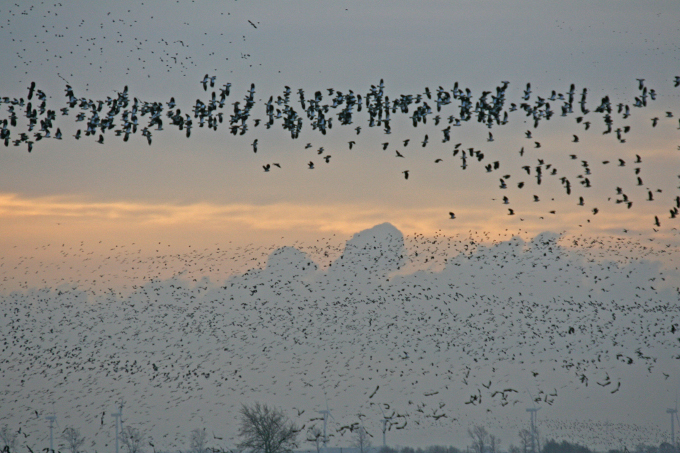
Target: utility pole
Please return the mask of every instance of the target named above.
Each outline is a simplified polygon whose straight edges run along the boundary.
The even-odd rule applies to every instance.
[[[45,416],[45,419],[49,421],[50,422],[49,426],[50,432],[50,453],[54,453],[53,442],[53,428],[56,417],[55,415],[51,415],[49,416]]]
[[[383,446],[385,449],[386,445],[386,425],[388,421],[387,417],[382,419],[383,425],[382,433],[383,435]]]
[[[323,445],[324,449],[324,453],[328,452],[327,451],[327,443],[328,439],[327,434],[327,424],[328,418],[329,416],[333,418],[335,420],[328,406],[328,402],[326,396],[324,391],[324,393],[326,406],[326,410],[317,411],[318,413],[323,414],[324,418],[324,432],[323,430],[324,438]]]
[[[119,453],[119,426],[120,420],[122,416],[122,412],[123,404],[121,403],[119,407],[119,411],[117,413],[113,413],[111,414],[115,419],[115,453]]]
[[[323,414],[324,418],[323,439],[323,443],[324,453],[326,452],[327,444],[327,436],[326,432],[327,426],[327,419],[330,412],[328,409],[326,410],[318,411],[318,413]]]
[[[675,420],[677,419],[680,424],[680,420],[678,417],[678,397],[676,392],[675,404],[675,408],[673,409],[670,408],[666,410],[666,413],[670,414],[671,420],[671,443],[675,450],[677,446],[675,439]]]
[[[526,411],[530,413],[531,427],[531,447],[532,453],[536,453],[536,427],[535,429],[536,412],[541,408],[532,407],[534,408],[527,408]]]

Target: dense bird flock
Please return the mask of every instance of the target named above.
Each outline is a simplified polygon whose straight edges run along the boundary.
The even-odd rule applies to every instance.
[[[271,96],[263,105],[263,110],[256,110],[255,84],[251,84],[243,99],[228,103],[231,93],[231,82],[218,86],[215,77],[207,74],[199,82],[205,91],[212,89],[209,99],[199,99],[184,113],[172,96],[168,102],[150,102],[131,97],[127,86],[115,96],[97,100],[78,96],[70,85],[65,86],[65,106],[51,109],[47,102],[48,96],[31,82],[25,98],[0,97],[0,103],[6,104],[8,117],[1,120],[0,138],[6,147],[24,145],[29,153],[38,142],[47,139],[63,140],[63,133],[57,123],[57,116],[69,116],[82,125],[72,137],[77,140],[88,138],[102,145],[108,132],[126,141],[139,132],[151,146],[154,135],[168,127],[178,128],[189,138],[195,126],[216,132],[223,124],[233,136],[254,133],[258,126],[269,130],[278,123],[294,140],[298,137],[305,123],[324,136],[336,125],[353,127],[359,137],[363,128],[356,115],[365,110],[368,128],[381,128],[388,139],[392,131],[392,120],[399,115],[406,115],[415,129],[429,121],[441,129],[441,144],[452,142],[452,129],[469,122],[481,123],[489,128],[487,142],[494,141],[493,128],[509,124],[511,113],[531,119],[534,128],[523,132],[529,148],[538,149],[543,147],[537,135],[540,123],[556,116],[572,118],[582,131],[572,136],[572,148],[566,152],[578,170],[575,177],[566,172],[560,172],[547,153],[534,160],[527,155],[517,168],[504,168],[500,157],[456,142],[434,160],[435,165],[451,158],[459,161],[461,170],[478,165],[490,179],[498,181],[499,197],[511,216],[520,213],[507,194],[510,186],[540,192],[533,195],[533,202],[541,202],[541,182],[550,178],[558,181],[566,195],[573,196],[576,204],[596,215],[601,209],[587,197],[598,172],[593,173],[593,166],[610,166],[626,167],[624,174],[614,182],[609,200],[628,209],[639,203],[653,202],[661,196],[660,181],[645,173],[645,158],[639,154],[595,162],[579,145],[598,123],[602,134],[611,134],[617,142],[624,143],[632,127],[626,121],[635,109],[643,109],[656,99],[656,89],[648,89],[643,79],[637,79],[639,93],[630,100],[614,104],[609,94],[594,102],[588,100],[588,88],[578,91],[573,83],[565,93],[554,90],[547,96],[536,95],[528,82],[521,99],[510,103],[506,98],[507,80],[493,90],[485,90],[478,96],[454,83],[452,89],[438,88],[432,91],[426,87],[423,93],[388,96],[382,80],[364,95],[327,88],[327,94],[319,91],[308,97],[303,89],[298,89],[296,97],[287,85],[281,95]],[[425,148],[431,141],[426,132],[423,137],[402,139],[399,143],[383,142],[382,150],[394,149],[394,157],[406,159],[408,146]],[[668,219],[677,220],[680,207],[680,192],[665,198]],[[331,155],[322,146],[313,151],[316,161],[310,160],[307,165],[312,171],[319,161],[331,163]],[[664,118],[650,118],[650,128],[656,128],[660,121],[675,121],[674,112],[667,111]],[[659,210],[648,226],[658,229],[664,216]],[[262,165],[265,172],[283,168],[278,161]],[[26,130],[19,132],[19,115],[26,119]],[[259,139],[255,138],[251,145],[253,153],[258,153]],[[676,89],[680,84],[679,75],[671,83]],[[358,138],[347,143],[350,150],[356,145]],[[407,181],[412,170],[401,171]],[[522,146],[517,152],[523,158],[526,150]],[[632,182],[633,191],[622,189]],[[450,219],[456,219],[455,212],[449,212]],[[313,148],[312,143],[307,143],[304,149]],[[556,214],[554,209],[545,213]]]
[[[44,3],[37,4],[7,4],[0,32],[14,52],[15,73],[23,71],[22,86],[11,93],[0,93],[0,102],[5,117],[0,117],[0,139],[5,146],[33,152],[51,140],[89,140],[101,146],[115,138],[127,143],[136,134],[149,144],[164,130],[177,129],[188,138],[196,130],[226,131],[224,135],[253,136],[249,152],[268,151],[272,144],[262,140],[263,129],[280,128],[293,139],[309,129],[324,138],[334,128],[345,128],[357,133],[345,146],[368,152],[376,144],[360,145],[368,129],[384,133],[380,149],[403,166],[398,170],[406,181],[419,177],[414,157],[425,156],[423,148],[436,149],[431,161],[448,169],[452,181],[460,171],[477,172],[483,185],[497,187],[499,208],[513,220],[538,209],[540,217],[559,216],[565,210],[551,204],[559,190],[584,212],[578,219],[607,216],[625,218],[635,211],[648,220],[625,228],[675,229],[680,206],[677,181],[668,181],[650,163],[652,150],[623,147],[617,157],[595,158],[592,151],[596,133],[612,136],[612,148],[629,140],[632,135],[680,126],[678,115],[666,102],[664,112],[653,104],[659,98],[673,99],[680,91],[680,75],[667,78],[661,87],[648,86],[644,77],[630,80],[636,90],[624,99],[570,83],[547,90],[523,83],[516,85],[504,80],[496,87],[475,91],[454,81],[448,86],[427,87],[414,93],[390,94],[382,80],[364,92],[334,88],[314,90],[284,86],[283,92],[257,97],[255,83],[245,84],[245,94],[223,78],[225,61],[233,74],[235,61],[248,65],[252,36],[262,31],[258,20],[232,15],[228,7],[207,7],[225,26],[209,29],[187,17],[165,17],[173,24],[164,29],[157,9],[142,4],[131,7],[112,7],[79,21],[72,16],[72,5]],[[209,95],[188,105],[180,100],[177,89],[166,102],[134,96],[127,86],[102,99],[85,96],[91,84],[78,88],[72,65],[99,66],[99,75],[112,66],[110,59],[130,73],[150,78],[157,67]],[[525,138],[527,145],[503,150],[455,139],[461,126],[488,125],[488,143],[509,138],[499,137],[498,127],[507,126]],[[326,144],[306,142],[300,146],[310,153],[304,164],[310,171],[334,162],[344,151]],[[61,95],[44,91],[29,78],[49,65],[66,84],[64,102],[50,106]],[[566,143],[558,142],[539,125],[559,119],[566,121],[570,132]],[[281,157],[261,152],[263,172],[287,171],[293,165]],[[453,205],[441,218],[459,219],[466,216]],[[655,42],[654,52],[674,51],[675,45]],[[608,187],[606,199],[591,194],[601,187]],[[32,24],[42,32],[26,35],[21,31]],[[646,127],[632,120],[649,112]],[[208,72],[200,78],[192,79],[202,66]],[[143,30],[156,30],[153,39],[144,36]],[[619,169],[613,179],[604,167]],[[409,123],[415,132],[404,132]],[[170,12],[182,6],[170,5]],[[66,56],[60,49],[71,49]],[[67,129],[65,119],[73,122]]]
[[[201,279],[199,269],[222,265],[211,250],[178,257],[192,267],[192,273],[164,279],[151,278],[123,293],[112,288],[95,293],[89,286],[102,270],[90,269],[90,280],[67,282],[60,286],[33,287],[3,295],[2,331],[6,333],[2,348],[3,420],[23,427],[25,446],[43,446],[47,434],[42,416],[57,408],[63,424],[77,424],[87,435],[91,449],[112,445],[110,410],[117,400],[125,398],[125,423],[144,426],[157,450],[183,448],[187,426],[202,425],[215,432],[215,446],[233,446],[238,404],[255,400],[273,401],[293,409],[292,417],[301,430],[321,423],[318,412],[327,400],[334,418],[329,422],[335,443],[350,443],[353,430],[362,423],[374,435],[381,433],[379,419],[386,416],[390,432],[465,429],[479,412],[501,427],[524,427],[525,420],[511,416],[513,408],[561,406],[572,392],[592,392],[617,398],[639,379],[657,383],[676,378],[680,333],[678,271],[660,269],[658,259],[673,260],[678,250],[662,246],[655,248],[623,238],[602,240],[577,236],[562,245],[557,234],[543,233],[528,243],[516,237],[483,245],[471,237],[457,240],[441,235],[431,239],[417,234],[406,241],[397,228],[386,223],[356,234],[340,251],[332,245],[315,244],[308,253],[291,246],[271,250],[265,264],[221,280]],[[591,445],[657,443],[665,437],[665,428],[609,423],[602,429],[582,430],[569,421],[554,419],[542,424],[543,436],[562,436]],[[138,268],[155,264],[159,273],[172,258],[160,255],[143,263],[116,247],[110,258]],[[244,251],[246,259],[260,260],[257,250]]]
[[[22,257],[17,263],[1,257],[0,423],[20,428],[20,448],[43,448],[49,440],[44,416],[57,411],[59,424],[78,426],[87,437],[86,451],[110,449],[113,443],[111,412],[125,399],[124,423],[142,426],[154,451],[185,448],[191,427],[208,427],[214,448],[234,446],[239,404],[262,399],[285,407],[302,432],[323,422],[318,410],[331,407],[331,443],[345,444],[360,425],[377,437],[384,419],[389,433],[456,432],[480,421],[515,432],[526,425],[525,408],[540,407],[542,436],[564,438],[595,446],[629,446],[666,440],[665,428],[550,417],[550,407],[564,407],[575,391],[614,402],[636,398],[629,389],[677,381],[680,339],[677,245],[619,237],[598,238],[544,233],[527,242],[515,237],[489,242],[490,238],[407,237],[387,223],[357,234],[342,247],[322,242],[312,247],[246,248],[143,257],[120,246],[96,263],[86,250],[61,250],[62,267]],[[647,205],[655,207],[646,224],[629,227],[662,229],[676,241],[680,196],[648,166],[650,155],[624,147],[616,158],[596,158],[588,144],[604,134],[615,148],[637,133],[680,127],[677,111],[658,112],[655,100],[680,92],[680,76],[671,77],[658,90],[639,77],[632,96],[598,95],[573,83],[543,92],[527,83],[512,86],[508,80],[479,93],[456,82],[407,94],[390,94],[382,79],[365,92],[333,88],[307,91],[285,85],[280,93],[258,97],[254,82],[238,90],[215,69],[194,80],[197,69],[224,57],[208,50],[199,61],[198,50],[215,37],[223,45],[223,35],[196,38],[188,17],[154,43],[135,35],[141,28],[158,26],[153,10],[108,12],[91,33],[84,19],[72,30],[60,20],[69,15],[60,2],[51,6],[6,6],[0,28],[27,78],[49,66],[66,83],[62,102],[35,82],[22,83],[19,94],[0,93],[0,139],[7,152],[28,152],[35,159],[51,140],[83,140],[102,147],[114,141],[150,147],[163,131],[195,139],[197,132],[252,137],[247,153],[265,154],[264,130],[279,129],[295,141],[311,130],[323,143],[302,142],[299,149],[310,154],[302,165],[312,171],[334,164],[342,151],[361,149],[368,130],[384,137],[376,148],[400,167],[406,185],[419,175],[412,158],[436,147],[432,165],[448,165],[451,172],[476,172],[500,190],[495,200],[508,216],[522,216],[519,192],[529,192],[535,204],[551,200],[554,185],[590,216],[603,216],[603,199],[590,196],[596,184],[610,187],[608,203],[625,212]],[[26,50],[63,42],[79,33],[77,58],[110,57],[127,66],[126,76],[162,62],[165,71],[180,74],[206,96],[186,105],[175,92],[161,101],[144,100],[127,87],[101,100],[83,94],[56,47],[36,59]],[[456,140],[456,130],[475,125],[485,127],[488,149]],[[501,153],[489,143],[503,140],[501,128],[514,130],[526,144]],[[575,129],[562,144],[543,134],[547,123],[560,121]],[[325,144],[332,131],[343,128],[352,134],[342,150]],[[284,172],[291,167],[282,156],[262,163],[262,173]],[[18,38],[28,16],[36,30],[31,43]],[[27,282],[55,271],[61,273],[58,281]],[[617,178],[607,179],[601,169],[618,168]],[[455,223],[465,212],[441,212]],[[38,37],[37,15],[47,18]],[[246,264],[247,271],[236,271],[233,260]],[[645,117],[646,127],[633,122],[633,116]],[[257,30],[260,22],[248,20],[248,29]],[[250,61],[249,51],[241,51],[239,60]],[[117,48],[124,48],[125,58],[114,57]],[[544,215],[561,214],[547,207]]]

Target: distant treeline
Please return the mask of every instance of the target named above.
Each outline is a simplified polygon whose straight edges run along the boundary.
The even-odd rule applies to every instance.
[[[403,448],[382,447],[375,449],[380,453],[472,453],[473,447],[466,447],[462,449],[452,446],[447,446],[433,445],[422,448],[403,447]],[[598,453],[595,450],[577,443],[572,443],[565,440],[560,441],[550,440],[541,446],[540,453]],[[672,443],[664,442],[658,446],[641,444],[632,449],[625,448],[619,449],[609,449],[605,453],[680,453],[680,446],[673,447]],[[512,445],[507,448],[502,450],[512,453],[531,453],[531,449],[526,449]]]
[[[405,447],[399,448],[387,447],[378,447],[370,448],[371,452],[384,453],[473,453],[474,447],[466,447],[462,449],[452,446],[432,445],[422,448]],[[589,447],[563,440],[559,442],[555,440],[548,440],[539,451],[539,453],[598,453],[598,451],[590,449]],[[670,442],[662,442],[659,446],[639,444],[635,448],[631,449],[624,447],[621,449],[609,449],[605,453],[680,453],[680,445],[673,446]],[[524,449],[511,444],[506,451],[509,453],[531,453],[530,449]],[[350,453],[360,450],[356,447],[343,448],[341,449],[336,447],[326,449],[334,453],[341,450],[345,453]],[[207,450],[213,453],[246,453],[234,450],[214,449],[208,448]],[[1,451],[3,453],[16,453],[18,449],[11,449],[6,444]],[[50,450],[49,448],[44,448],[40,452],[49,453],[63,453],[60,451]],[[79,451],[79,453],[90,453],[83,451]],[[312,451],[310,450],[298,450],[301,451]],[[190,451],[186,453],[194,453]]]
[[[453,446],[433,445],[422,448],[404,447],[400,448],[384,447],[372,448],[371,450],[381,453],[468,453],[474,450],[470,447],[466,447],[462,449]],[[555,440],[549,440],[540,448],[540,453],[596,453],[598,452],[578,443],[572,443],[565,440],[559,442]],[[628,448],[618,449],[610,449],[605,453],[680,453],[680,446],[674,446],[667,442],[663,442],[658,446],[640,444],[630,451]],[[507,452],[531,453],[530,448],[526,451],[518,446],[510,445]],[[208,449],[215,453],[240,453],[235,451],[229,451],[217,449]],[[6,445],[2,449],[2,453],[16,453]],[[345,453],[350,453],[359,449],[355,447],[341,449]],[[50,452],[50,448],[44,448],[42,452],[49,453],[63,453],[59,451],[54,451]],[[329,448],[326,450],[339,450],[338,448]]]

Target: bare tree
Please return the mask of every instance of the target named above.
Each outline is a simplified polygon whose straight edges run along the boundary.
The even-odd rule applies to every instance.
[[[122,430],[120,434],[120,441],[125,448],[127,449],[128,453],[144,453],[144,440],[145,434],[138,429],[131,426],[127,425]]]
[[[192,430],[190,440],[190,453],[206,453],[207,449],[206,445],[207,435],[206,430],[197,428]]]
[[[501,439],[493,435],[489,435],[489,445],[491,453],[497,453],[498,451],[499,446],[501,442]]]
[[[521,429],[518,434],[520,439],[520,445],[521,453],[529,453],[531,449],[532,441],[532,436],[531,432],[527,429]]]
[[[320,453],[321,449],[321,445],[323,444],[323,431],[317,426],[315,425],[308,428],[307,435],[307,441],[315,444],[316,449],[317,453]]]
[[[489,435],[487,431],[484,427],[476,424],[473,428],[468,428],[468,433],[471,438],[473,442],[472,446],[474,453],[486,453],[486,448],[489,443]]]
[[[356,432],[353,444],[352,446],[358,449],[360,453],[367,453],[371,447],[371,443],[370,436],[366,430],[363,426],[359,426]]]
[[[0,442],[3,446],[3,449],[7,448],[11,452],[16,450],[17,446],[17,433],[11,431],[8,425],[6,423],[1,430],[0,428]]]
[[[68,449],[73,453],[78,453],[80,447],[84,444],[85,440],[84,436],[81,436],[80,431],[73,427],[66,427],[62,433],[60,437],[65,442]]]
[[[241,423],[238,433],[242,440],[238,445],[239,448],[246,449],[254,453],[286,453],[297,447],[296,439],[298,431],[294,423],[290,421],[280,409],[270,407],[265,404],[256,403],[251,407],[242,404],[241,411]]]

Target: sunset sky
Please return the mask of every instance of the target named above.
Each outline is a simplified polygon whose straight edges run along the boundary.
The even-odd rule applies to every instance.
[[[47,108],[57,111],[54,127],[62,130],[63,139],[36,139],[29,154],[26,143],[0,147],[0,292],[81,280],[92,259],[112,272],[128,275],[105,283],[122,287],[141,277],[124,257],[130,250],[147,260],[163,251],[178,256],[200,250],[203,257],[218,250],[251,250],[246,259],[203,272],[179,258],[157,274],[164,279],[188,269],[192,277],[226,278],[231,273],[264,265],[269,252],[277,246],[296,246],[311,253],[319,240],[335,248],[328,260],[338,257],[346,240],[357,232],[388,221],[408,237],[406,247],[416,247],[414,235],[475,238],[476,243],[509,240],[514,234],[528,240],[547,231],[570,237],[613,238],[608,252],[634,262],[653,253],[664,269],[677,269],[675,251],[680,247],[679,220],[668,212],[680,203],[680,91],[675,85],[680,72],[680,4],[677,0],[557,1],[297,1],[273,2],[188,0],[95,2],[82,0],[4,2],[0,8],[0,97],[25,100],[32,82],[47,95]],[[530,104],[575,86],[574,113],[561,117],[561,100],[550,102],[555,116],[537,126],[521,111],[510,112],[508,123],[490,129],[473,119],[451,129],[451,141],[441,142],[450,115],[458,116],[457,103],[442,107],[440,124],[434,125],[435,111],[415,129],[409,119],[417,105],[393,115],[389,136],[379,127],[369,128],[367,111],[355,112],[353,125],[343,127],[332,108],[333,126],[325,136],[312,128],[297,99],[301,88],[308,100],[321,90],[324,103],[332,104],[328,89],[364,95],[382,80],[390,101],[408,94],[426,99],[426,90],[470,88],[474,101],[508,81],[505,109],[520,103],[530,82]],[[110,129],[99,144],[96,136],[73,137],[86,123],[76,121],[77,107],[64,116],[67,83],[78,98],[107,101],[127,87],[130,99],[167,104],[172,96],[184,115],[228,82],[232,86],[224,108],[225,123],[216,131],[195,124],[189,139],[166,119],[162,132],[153,127],[151,146],[138,130],[126,143]],[[291,88],[291,103],[303,119],[303,130],[296,140],[277,123],[266,130],[265,102],[282,95],[286,86]],[[232,136],[227,125],[233,102],[243,102],[250,85],[255,83],[255,101],[247,134]],[[605,95],[611,98],[613,129],[631,126],[621,143],[614,132],[604,135],[603,114],[593,112]],[[465,170],[453,149],[483,151],[485,160],[469,159]],[[632,107],[641,92],[638,79],[657,96],[643,108]],[[12,128],[12,141],[28,129],[23,107],[16,107],[18,127]],[[206,74],[216,77],[215,87],[204,91],[201,82]],[[578,101],[586,87],[588,115],[581,114]],[[568,196],[558,178],[569,178],[574,192]],[[629,119],[616,112],[619,103],[631,106]],[[10,117],[8,102],[0,105],[0,121]],[[538,186],[535,167],[541,165],[545,176]],[[587,166],[591,188],[581,184]],[[495,161],[501,167],[490,172],[483,167]],[[623,192],[633,204],[617,203]],[[148,124],[148,116],[140,117],[140,129]],[[262,166],[280,164],[266,173]]]
[[[677,194],[678,117],[666,118],[665,112],[677,109],[680,89],[672,87],[679,63],[677,2],[455,2],[292,2],[268,4],[241,2],[120,2],[110,5],[70,2],[25,4],[4,7],[1,94],[12,98],[25,97],[32,80],[48,95],[48,107],[57,110],[65,106],[64,88],[68,81],[78,98],[105,99],[128,87],[131,98],[160,103],[172,98],[188,113],[196,98],[209,99],[200,82],[206,73],[217,76],[216,86],[233,83],[225,114],[231,114],[231,102],[242,100],[251,83],[257,85],[253,118],[264,118],[264,101],[291,86],[293,104],[301,87],[308,97],[327,88],[364,94],[383,78],[387,96],[424,93],[424,88],[470,87],[475,98],[509,80],[507,103],[521,103],[526,83],[532,83],[532,100],[567,91],[574,82],[578,99],[582,89],[588,87],[591,129],[586,132],[574,119],[578,114],[560,118],[559,101],[553,103],[555,116],[534,129],[521,112],[511,113],[509,124],[492,129],[496,141],[487,143],[487,128],[473,120],[453,129],[451,143],[439,143],[446,116],[457,113],[453,106],[443,107],[441,128],[430,123],[413,128],[405,114],[395,114],[390,137],[379,128],[368,128],[366,112],[356,113],[352,126],[336,125],[325,137],[306,124],[296,141],[277,124],[271,129],[251,127],[245,136],[232,136],[226,127],[215,131],[195,127],[190,140],[171,125],[153,135],[152,147],[138,132],[127,144],[110,132],[102,146],[94,137],[72,138],[85,123],[75,123],[76,108],[66,117],[56,116],[65,139],[38,141],[30,155],[25,146],[6,148],[0,157],[0,210],[4,227],[2,247],[60,241],[172,238],[175,243],[192,240],[255,242],[290,236],[311,238],[334,233],[347,235],[386,220],[410,233],[514,230],[535,233],[545,230],[620,232],[624,229],[653,235],[654,214],[665,220]],[[658,98],[623,122],[616,114],[617,125],[631,125],[623,145],[611,134],[603,136],[602,114],[591,113],[605,94],[614,104],[631,102],[639,94],[637,77],[658,93]],[[521,191],[514,187],[523,177],[522,165],[534,165],[542,158],[573,180],[575,194],[567,198],[555,177],[539,186],[530,183]],[[485,152],[486,160],[463,171],[451,154],[455,142]],[[576,183],[582,160],[590,160],[592,188],[584,192]],[[614,202],[618,185],[636,202],[630,212]],[[632,166],[636,154],[643,156],[642,173],[645,187],[636,187]],[[500,160],[501,168],[490,176],[482,165]],[[322,146],[333,157],[327,165],[316,152]],[[261,165],[277,161],[282,167],[265,174]],[[648,189],[662,189],[653,202],[645,203]],[[499,190],[499,177],[510,173],[507,191]],[[664,221],[658,235],[666,234],[675,223]],[[618,157],[628,161],[627,168],[615,167]],[[426,149],[419,145],[426,133],[431,139]],[[580,193],[586,197],[585,207],[576,206]],[[259,139],[258,153],[252,153],[251,142]],[[309,160],[317,160],[314,171],[306,168]],[[502,205],[502,195],[509,195],[511,205]],[[659,126],[651,128],[652,117],[660,117]],[[580,143],[571,143],[573,133],[581,136]],[[408,137],[412,142],[405,149],[400,142]],[[516,217],[509,217],[507,207],[515,208]],[[524,138],[530,128],[535,139]],[[350,152],[347,141],[357,141]],[[364,126],[359,136],[353,128]],[[391,143],[384,152],[380,143]]]

